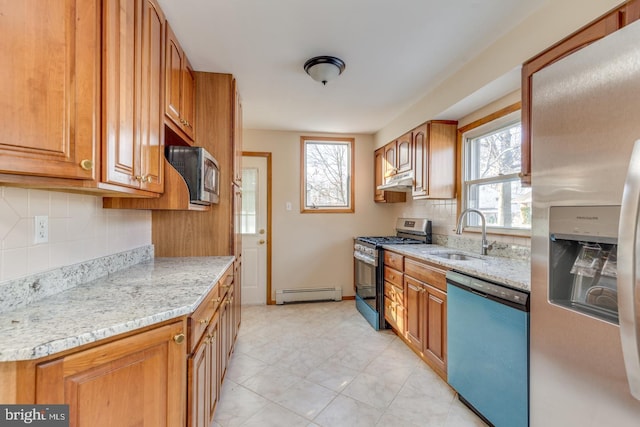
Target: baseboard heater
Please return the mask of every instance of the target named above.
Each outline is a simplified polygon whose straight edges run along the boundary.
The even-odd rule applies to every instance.
[[[324,301],[342,301],[342,288],[304,288],[302,289],[290,289],[276,290],[276,304],[292,303],[299,302]]]

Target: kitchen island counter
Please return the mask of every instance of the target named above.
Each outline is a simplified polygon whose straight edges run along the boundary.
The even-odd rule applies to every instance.
[[[232,256],[217,257],[155,258],[72,288],[14,310],[0,313],[0,332],[3,338],[0,342],[0,362],[37,359],[120,334],[132,331],[192,313],[235,260]]]
[[[530,292],[530,262],[528,261],[478,254],[433,244],[414,244],[410,245],[384,245],[382,248],[439,265],[474,276],[507,285],[511,287]],[[461,254],[469,257],[464,260],[458,260],[445,258],[441,256],[448,253]]]

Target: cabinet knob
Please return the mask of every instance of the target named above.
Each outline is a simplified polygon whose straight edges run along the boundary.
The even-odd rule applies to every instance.
[[[173,337],[174,342],[178,344],[181,344],[185,339],[185,334],[183,333],[179,333]]]
[[[260,240],[258,243],[261,245],[266,243],[265,240]]]
[[[93,163],[91,160],[87,159],[83,159],[80,163],[80,167],[84,170],[86,170],[88,171],[93,169]]]
[[[214,298],[210,301],[212,301],[212,303],[218,303],[222,301],[222,298],[220,297],[216,297],[218,298]]]
[[[209,323],[209,320],[207,319],[202,319],[198,322],[201,324],[205,325]]]

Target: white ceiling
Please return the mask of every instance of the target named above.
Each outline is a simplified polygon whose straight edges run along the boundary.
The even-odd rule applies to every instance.
[[[250,129],[293,130],[315,132],[374,133],[386,125],[480,52],[513,28],[548,0],[185,0],[158,0],[195,71],[230,73],[237,77],[243,105],[244,127]],[[325,86],[312,80],[302,69],[306,60],[317,55],[333,55],[345,60],[346,68],[342,75]]]

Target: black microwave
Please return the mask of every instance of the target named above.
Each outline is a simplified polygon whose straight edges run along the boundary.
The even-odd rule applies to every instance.
[[[190,202],[196,204],[207,205],[219,202],[220,186],[220,174],[218,164],[215,158],[202,147],[180,146],[167,146],[165,149],[165,156],[170,164],[179,172],[184,179],[188,187],[190,195]]]

